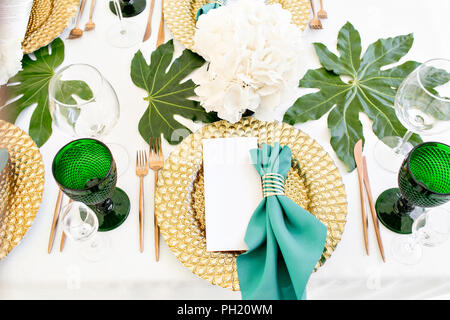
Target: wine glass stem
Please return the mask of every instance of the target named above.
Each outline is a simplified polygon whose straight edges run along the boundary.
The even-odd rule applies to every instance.
[[[107,198],[101,203],[94,206],[103,213],[106,214],[110,212],[114,209],[114,205],[111,199],[112,198]]]
[[[399,212],[400,213],[406,214],[414,210],[415,206],[408,201],[409,200],[402,196],[399,199],[398,198],[397,205],[396,205]]]
[[[119,0],[112,0],[114,1],[114,5],[116,9],[116,12],[120,22],[120,27],[121,31],[119,32],[124,33],[126,31],[124,25],[123,21],[123,17],[121,9],[119,2]]]
[[[419,235],[417,231],[410,236],[411,241],[408,243],[407,244],[407,248],[410,252],[414,251],[415,248],[419,245],[420,245],[422,238],[420,234]]]
[[[401,142],[398,146],[394,148],[394,152],[399,153],[400,153],[404,146],[406,144],[413,134],[413,132],[409,130],[407,130],[407,131],[402,138]]]

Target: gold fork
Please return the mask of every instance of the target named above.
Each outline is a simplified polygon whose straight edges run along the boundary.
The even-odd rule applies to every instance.
[[[146,151],[142,150],[138,150],[136,158],[136,174],[139,178],[140,182],[139,201],[139,238],[140,252],[143,252],[143,245],[144,223],[143,224],[144,217],[144,199],[143,178],[148,174],[148,162],[147,155]]]
[[[150,146],[150,157],[149,166],[154,172],[154,200],[156,200],[156,189],[158,178],[158,171],[163,168],[164,164],[164,158],[161,145],[161,137],[157,138],[150,138],[149,142]],[[159,261],[159,229],[155,212],[154,213],[154,225],[155,247],[155,253],[156,261]],[[154,209],[156,206],[156,201],[154,201]]]
[[[320,19],[318,19],[316,14],[315,12],[313,0],[310,0],[313,16],[313,17],[309,23],[309,25],[311,29],[322,29],[322,25]]]
[[[317,14],[320,19],[326,19],[327,17],[327,12],[323,9],[323,5],[322,0],[320,0],[320,9]]]

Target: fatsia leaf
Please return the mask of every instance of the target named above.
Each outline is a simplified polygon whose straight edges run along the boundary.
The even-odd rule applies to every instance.
[[[38,104],[32,114],[29,126],[29,134],[36,143],[39,148],[48,140],[52,132],[52,121],[49,109],[49,97],[48,88],[50,80],[54,74],[54,70],[61,65],[64,59],[64,43],[59,37],[49,45],[41,48],[34,52],[35,61],[29,55],[25,55],[22,60],[22,70],[15,76],[9,80],[7,92],[8,97],[7,101],[13,101],[1,107],[0,108],[0,119],[14,123],[21,112],[32,105]],[[83,99],[92,97],[92,93],[87,84],[81,81],[67,81],[61,83],[62,90],[57,97],[67,102],[74,101],[72,95],[76,95]]]
[[[172,61],[174,50],[173,40],[161,45],[151,54],[150,66],[145,60],[141,51],[136,52],[131,64],[131,77],[134,84],[147,91],[147,97],[143,98],[148,101],[148,107],[139,122],[139,132],[145,141],[149,141],[149,137],[163,137],[171,144],[177,144],[190,130],[173,118],[175,114],[188,119],[195,121],[210,122],[218,120],[216,114],[208,113],[200,106],[199,102],[188,98],[195,97],[194,89],[196,85],[192,80],[182,81],[196,69],[203,65],[205,61],[198,55],[186,49],[182,52],[181,56]]]
[[[350,171],[355,168],[353,153],[354,146],[359,139],[364,139],[362,125],[359,119],[359,113],[364,112],[372,121],[372,129],[376,136],[381,139],[386,136],[404,136],[406,130],[396,116],[394,107],[394,100],[396,91],[404,78],[418,66],[418,62],[410,61],[388,69],[381,70],[381,68],[397,62],[410,50],[413,42],[413,35],[409,34],[385,39],[380,39],[370,45],[361,58],[361,41],[359,33],[348,21],[341,29],[338,35],[337,47],[340,57],[333,53],[324,45],[320,43],[313,43],[316,53],[323,68],[308,71],[299,83],[300,87],[321,89],[318,92],[307,94],[299,98],[288,110],[284,116],[283,121],[292,124],[304,122],[320,118],[328,112],[328,125],[331,135],[330,143],[340,159],[345,163]],[[410,141],[415,145],[421,141],[419,135],[413,135]],[[351,79],[347,83],[342,80],[341,75]]]

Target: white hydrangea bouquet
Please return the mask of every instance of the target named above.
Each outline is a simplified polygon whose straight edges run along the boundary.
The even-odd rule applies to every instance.
[[[193,76],[193,80],[198,86],[195,91],[199,98],[201,104],[207,112],[216,111],[219,117],[233,123],[238,122],[246,110],[255,111],[259,108],[268,108],[274,111],[291,92],[297,88],[302,69],[301,60],[302,45],[301,40],[301,30],[291,22],[291,15],[289,11],[285,10],[278,4],[268,5],[261,1],[255,0],[238,0],[227,3],[200,16],[197,22],[194,40],[194,50],[208,62]]]

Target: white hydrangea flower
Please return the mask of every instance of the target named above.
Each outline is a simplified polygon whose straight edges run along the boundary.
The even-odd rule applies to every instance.
[[[23,54],[21,45],[21,41],[17,40],[0,40],[0,85],[6,84],[10,78],[19,72],[22,68],[21,59],[22,61]]]
[[[243,112],[248,109],[254,111],[259,107],[275,109],[282,101],[289,91],[296,89],[300,77],[301,67],[300,55],[302,50],[300,29],[291,22],[291,15],[289,11],[283,9],[279,4],[267,5],[260,1],[254,0],[238,0],[216,9],[210,10],[207,14],[201,15],[197,23],[197,28],[194,38],[194,50],[200,54],[208,62],[206,66],[197,72],[193,79],[198,86],[195,91],[199,98],[201,104],[207,112],[216,111],[219,117],[233,123],[239,121]]]

